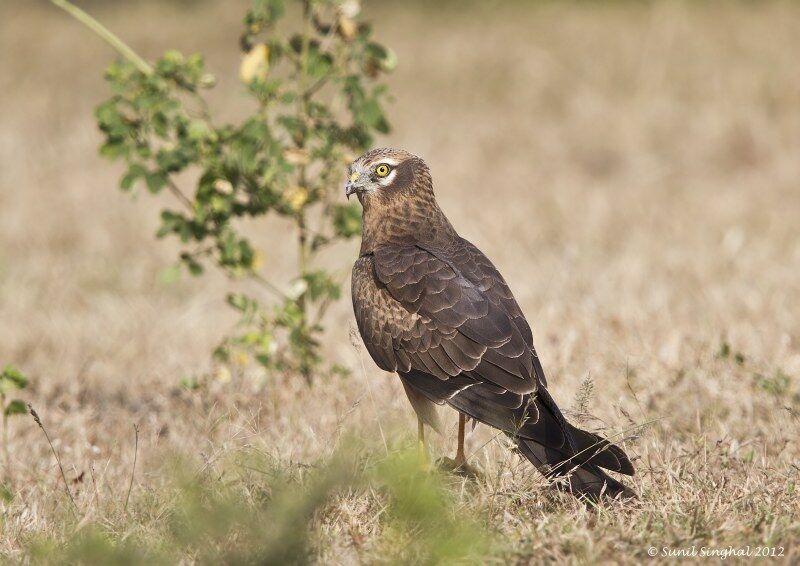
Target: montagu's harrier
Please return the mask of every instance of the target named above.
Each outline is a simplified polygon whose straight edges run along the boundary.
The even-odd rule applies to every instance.
[[[435,200],[429,168],[422,159],[403,150],[375,148],[351,164],[345,195],[356,194],[363,208],[363,228],[360,255],[352,270],[352,299],[359,332],[373,360],[381,369],[398,374],[418,418],[420,442],[424,442],[424,424],[438,428],[435,405],[447,404],[460,412],[456,465],[464,465],[463,434],[467,417],[504,431],[516,441],[519,451],[558,486],[578,496],[596,500],[602,495],[628,497],[634,495],[631,490],[605,473],[602,469],[632,475],[634,466],[619,447],[592,433],[577,428],[567,422],[548,391],[546,377],[533,346],[531,329],[501,274],[479,249],[459,236]]]

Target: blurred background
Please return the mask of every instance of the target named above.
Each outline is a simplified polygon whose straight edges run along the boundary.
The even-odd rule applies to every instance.
[[[556,399],[569,408],[581,383],[592,377],[595,415],[612,428],[662,417],[656,434],[629,447],[645,459],[678,452],[700,434],[733,457],[747,446],[773,463],[796,459],[800,326],[800,5],[793,2],[364,2],[364,17],[374,23],[376,37],[396,51],[399,65],[388,81],[394,102],[386,109],[394,130],[377,143],[406,148],[429,162],[440,203],[460,233],[480,247],[502,271],[527,315]],[[116,188],[122,168],[99,157],[93,108],[110,94],[101,74],[116,54],[98,38],[47,2],[4,2],[0,7],[0,362],[22,367],[33,381],[26,395],[57,429],[58,444],[77,474],[85,460],[126,462],[132,420],[141,423],[145,460],[170,447],[188,445],[212,452],[247,428],[280,456],[303,459],[322,453],[341,420],[372,435],[376,413],[410,428],[414,422],[396,380],[381,373],[349,337],[353,322],[348,285],[326,328],[325,350],[332,360],[353,369],[353,376],[314,387],[234,375],[237,385],[215,384],[216,397],[197,399],[180,389],[181,378],[214,370],[209,353],[236,320],[222,298],[235,284],[215,274],[169,282],[159,275],[176,259],[174,242],[153,239],[163,203],[145,194],[133,199]],[[237,76],[242,15],[247,1],[79,2],[148,60],[170,48],[203,53],[219,84],[210,94],[212,110],[224,120],[236,121],[252,109]],[[281,246],[288,225],[272,218],[259,225],[256,243],[265,253],[266,271],[278,274],[294,263],[293,246]],[[34,430],[16,423],[14,458],[32,473],[48,455]],[[356,241],[336,248],[330,264],[348,270],[357,253]],[[220,437],[209,406],[228,412],[232,423]],[[127,468],[111,466],[106,482],[124,482]],[[470,441],[475,450],[482,444],[480,429]]]

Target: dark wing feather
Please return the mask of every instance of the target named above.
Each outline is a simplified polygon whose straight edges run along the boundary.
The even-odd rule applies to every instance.
[[[406,310],[406,322],[393,319],[393,323],[403,325],[414,319],[414,330],[421,330],[420,341],[409,335],[412,327],[406,326],[401,332],[387,330],[397,336],[392,347],[396,351],[403,350],[411,359],[411,369],[424,371],[440,379],[447,379],[466,371],[472,372],[476,377],[517,393],[530,393],[536,389],[531,348],[501,302],[488,294],[486,290],[461,274],[458,266],[447,258],[416,246],[384,246],[376,249],[371,259],[363,258],[358,262],[372,262],[376,292],[384,292],[383,302],[396,301]]]
[[[534,372],[539,382],[543,385],[547,385],[546,377],[534,347],[531,329],[524,315],[505,280],[494,265],[480,250],[467,240],[461,238],[460,243],[453,255],[453,262],[461,267],[462,274],[482,289],[490,299],[501,305],[519,330],[531,352]]]

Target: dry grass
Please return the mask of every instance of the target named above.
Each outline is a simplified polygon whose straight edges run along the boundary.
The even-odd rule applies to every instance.
[[[555,3],[478,6],[375,5],[368,10],[402,64],[392,79],[394,133],[382,142],[421,153],[431,164],[440,201],[458,228],[499,264],[528,316],[556,398],[579,411],[576,398],[587,375],[595,383],[588,425],[618,432],[655,420],[624,445],[636,457],[639,504],[588,511],[566,497],[545,492],[539,479],[482,426],[467,439],[488,479],[449,486],[459,512],[478,521],[494,540],[488,553],[497,559],[641,562],[649,546],[784,546],[786,562],[800,560],[800,514],[797,495],[800,421],[800,189],[800,7],[790,2],[738,3]],[[413,421],[396,379],[381,374],[347,336],[353,315],[343,300],[330,321],[326,348],[331,359],[354,369],[352,377],[305,388],[299,379],[242,369],[228,382],[216,380],[197,393],[179,387],[182,376],[213,373],[208,352],[234,320],[221,299],[230,282],[211,276],[165,286],[158,275],[175,257],[171,244],[152,240],[160,204],[143,195],[132,202],[114,188],[119,171],[97,157],[92,107],[107,95],[100,72],[113,54],[97,40],[44,2],[3,9],[0,27],[0,362],[13,362],[33,379],[26,398],[37,408],[65,465],[78,510],[73,520],[49,446],[32,420],[17,417],[12,424],[13,503],[3,505],[0,554],[19,561],[36,540],[60,541],[90,523],[119,539],[158,540],[173,503],[165,460],[179,452],[204,476],[229,478],[232,456],[259,453],[288,474],[329,458],[347,431],[359,434],[377,459]],[[93,12],[148,57],[169,47],[204,52],[220,80],[213,104],[230,120],[246,111],[234,64],[240,11],[227,3],[142,4],[92,3]],[[312,550],[322,562],[351,563],[390,560],[407,543],[382,521],[380,495],[357,489],[335,499],[314,521]],[[276,274],[295,260],[281,249],[282,226],[270,221],[260,229],[260,241]],[[123,509],[132,466],[135,422],[141,428],[138,469],[128,512]],[[355,245],[336,249],[330,265],[350,265]],[[437,455],[453,450],[453,436],[432,443]]]

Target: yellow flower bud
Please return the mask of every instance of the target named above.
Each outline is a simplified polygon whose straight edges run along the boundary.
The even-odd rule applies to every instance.
[[[255,272],[259,270],[264,266],[265,260],[264,255],[262,251],[256,248],[254,255],[252,264],[252,268]]]
[[[293,165],[307,165],[310,161],[310,157],[308,151],[304,149],[298,148],[287,148],[283,153],[284,158]]]
[[[227,366],[218,366],[215,377],[218,382],[223,383],[227,383],[231,381],[232,377],[230,370]]]
[[[248,84],[257,79],[263,80],[266,78],[269,68],[269,49],[264,43],[258,43],[248,53],[244,54],[240,65],[239,74],[241,81]]]
[[[344,39],[348,41],[352,41],[356,37],[357,33],[357,26],[355,22],[351,19],[341,14],[338,18],[338,25],[341,35]]]
[[[240,351],[234,354],[233,358],[233,362],[240,367],[244,367],[248,365],[249,359],[248,355],[244,352]]]
[[[283,197],[284,202],[295,212],[299,211],[308,201],[309,197],[309,193],[307,189],[299,186],[295,186],[288,189],[284,192]]]

